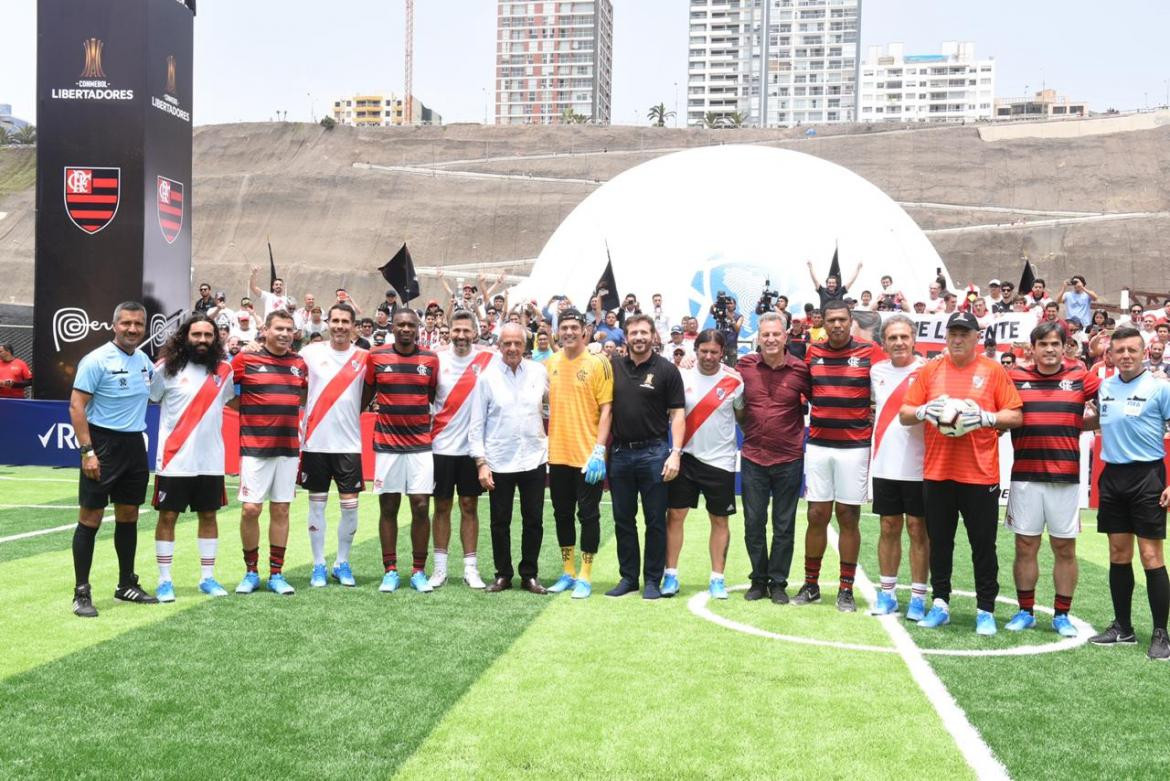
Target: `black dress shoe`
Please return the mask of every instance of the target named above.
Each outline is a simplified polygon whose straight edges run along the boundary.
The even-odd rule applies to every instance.
[[[777,584],[772,584],[770,588],[771,601],[775,604],[780,605],[785,605],[789,604],[789,596],[787,595],[785,587]]]
[[[489,593],[495,593],[512,589],[513,586],[511,578],[496,577],[491,584],[487,586],[484,590]]]
[[[614,587],[605,593],[606,596],[615,597],[620,597],[630,593],[638,592],[638,582],[624,579],[623,579]]]
[[[768,588],[766,583],[753,582],[750,587],[744,595],[744,599],[748,601],[754,601],[768,597]]]
[[[520,588],[530,593],[541,595],[545,595],[549,593],[547,589],[535,578],[522,578]]]
[[[650,600],[658,599],[663,596],[659,586],[657,583],[647,581],[645,584],[643,591],[643,599]]]

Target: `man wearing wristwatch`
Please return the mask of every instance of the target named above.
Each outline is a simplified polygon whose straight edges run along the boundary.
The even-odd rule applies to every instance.
[[[606,596],[619,597],[635,591],[639,588],[639,563],[644,577],[643,599],[658,599],[665,565],[666,537],[667,483],[678,475],[685,429],[685,391],[680,372],[671,361],[652,351],[653,320],[649,315],[635,314],[625,319],[628,356],[613,359],[613,446],[610,461],[609,477],[621,580]],[[645,527],[645,557],[640,555],[636,518],[639,495],[641,497]],[[668,429],[673,445],[667,444]]]
[[[79,519],[72,545],[76,583],[72,610],[80,617],[97,617],[89,581],[96,536],[109,502],[114,502],[114,543],[119,565],[119,583],[114,595],[115,600],[143,604],[156,604],[159,600],[142,589],[134,572],[139,506],[144,502],[149,478],[145,432],[147,407],[154,370],[151,360],[138,348],[146,334],[146,310],[141,303],[129,301],[118,305],[112,317],[114,339],[86,355],[79,363],[68,407],[81,454],[81,471],[79,479]]]

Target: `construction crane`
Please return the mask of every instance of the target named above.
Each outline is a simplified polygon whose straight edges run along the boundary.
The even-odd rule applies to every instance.
[[[408,126],[412,125],[413,115],[412,83],[413,53],[414,0],[405,0],[405,41],[404,50],[405,54],[404,73],[403,123]]]

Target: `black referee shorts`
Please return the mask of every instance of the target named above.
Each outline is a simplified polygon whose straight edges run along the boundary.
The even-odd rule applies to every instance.
[[[182,513],[189,509],[195,512],[207,512],[216,511],[227,505],[224,475],[170,476],[156,474],[152,505],[156,510]]]
[[[1166,485],[1166,471],[1164,462],[1159,460],[1152,462],[1137,462],[1125,464],[1105,464],[1098,483],[1098,531],[1102,533],[1129,533],[1142,538],[1162,540],[1166,538],[1167,510],[1159,505],[1160,495]]]
[[[875,477],[873,481],[873,490],[872,513],[881,516],[899,516],[904,514],[920,518],[925,518],[924,490],[922,481],[909,481],[879,478]]]
[[[297,484],[310,493],[327,493],[332,482],[336,482],[338,492],[342,494],[355,494],[364,490],[361,453],[342,453],[302,452],[298,469]]]
[[[455,456],[451,455],[433,454],[435,488],[433,490],[433,497],[437,500],[451,500],[457,489],[459,497],[479,497],[484,492],[478,478],[478,470],[472,457],[468,455]]]
[[[671,481],[667,483],[668,501],[667,506],[672,509],[697,508],[700,494],[704,497],[708,513],[717,516],[728,516],[736,514],[735,487],[735,473],[712,466],[701,461],[689,453],[682,453],[679,474]]]
[[[81,471],[79,479],[79,506],[85,509],[104,509],[109,503],[138,506],[145,501],[149,475],[145,436],[143,432],[119,432],[90,424],[90,430],[92,445],[99,461],[100,469],[99,480],[92,480]]]

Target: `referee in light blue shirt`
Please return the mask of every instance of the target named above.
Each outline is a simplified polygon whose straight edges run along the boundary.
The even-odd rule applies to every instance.
[[[89,577],[96,537],[107,505],[113,501],[115,522],[114,543],[119,565],[119,583],[114,595],[116,600],[153,605],[158,600],[141,588],[134,570],[139,509],[145,498],[149,474],[145,436],[147,403],[154,370],[151,360],[138,348],[146,336],[146,309],[140,302],[124,302],[115,309],[112,321],[115,339],[87,354],[78,365],[68,409],[81,454],[81,472],[79,480],[79,519],[72,545],[76,581],[73,612],[80,617],[96,617]]]
[[[1143,366],[1145,347],[1141,332],[1125,326],[1112,333],[1109,349],[1118,373],[1104,380],[1098,392],[1099,418],[1102,440],[1101,458],[1105,463],[1099,482],[1098,531],[1108,534],[1110,563],[1109,581],[1115,616],[1110,626],[1089,641],[1097,645],[1137,644],[1131,618],[1131,608],[1134,579],[1132,564],[1135,536],[1146,580],[1154,629],[1147,657],[1155,660],[1170,661],[1170,640],[1167,636],[1167,618],[1170,611],[1170,584],[1163,556],[1163,542],[1166,536],[1166,509],[1170,501],[1170,489],[1166,481],[1164,433],[1166,421],[1170,419],[1170,383],[1153,377]]]

